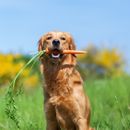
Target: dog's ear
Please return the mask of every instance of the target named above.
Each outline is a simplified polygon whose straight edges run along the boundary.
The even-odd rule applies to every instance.
[[[44,39],[45,39],[43,35],[38,42],[38,51],[42,51],[44,49],[43,45],[44,43]],[[43,61],[43,56],[40,56],[39,59],[42,63]],[[43,65],[42,66],[43,68]]]
[[[71,50],[76,50],[76,47],[74,41],[72,37],[70,37],[69,48]]]
[[[72,50],[76,50],[76,46],[72,37],[69,33],[66,33],[66,34],[68,37],[69,49]],[[76,63],[76,55],[75,54],[71,54],[71,63],[69,63],[75,65]]]
[[[38,51],[42,51],[43,49],[43,38],[42,36],[38,42]]]
[[[69,48],[71,50],[76,50],[76,47],[73,39],[71,35],[72,34],[66,33],[64,34],[66,34],[68,38]]]

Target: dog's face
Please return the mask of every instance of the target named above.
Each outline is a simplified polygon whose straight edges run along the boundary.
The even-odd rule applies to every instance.
[[[75,50],[75,46],[72,38],[70,34],[63,32],[50,32],[48,33],[43,36],[42,37],[39,41],[39,45],[38,49],[39,51],[44,50],[47,48],[48,48],[48,50],[52,53],[47,55],[46,55],[50,61],[54,61],[56,62],[60,60],[65,57],[65,54],[61,54],[60,52],[62,52],[64,50]]]

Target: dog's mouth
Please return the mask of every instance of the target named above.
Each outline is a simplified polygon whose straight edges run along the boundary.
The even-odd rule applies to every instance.
[[[60,58],[60,50],[56,49],[52,50],[52,55],[51,53],[52,58],[56,58],[54,59]]]
[[[62,58],[63,54],[60,52],[63,52],[59,49],[54,49],[52,50],[51,51],[51,55],[50,53],[51,58],[56,59]]]

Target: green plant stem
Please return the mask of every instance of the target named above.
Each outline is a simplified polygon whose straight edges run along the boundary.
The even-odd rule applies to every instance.
[[[16,75],[10,85],[10,87],[11,85],[13,89],[14,89],[16,81],[21,74],[27,66],[29,66],[35,59],[39,57],[45,53],[44,49],[43,51],[41,51],[38,53],[27,62],[28,63],[24,65]]]

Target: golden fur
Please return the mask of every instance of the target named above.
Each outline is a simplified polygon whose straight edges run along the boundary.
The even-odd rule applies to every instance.
[[[90,106],[88,98],[85,94],[84,92],[82,79],[79,73],[75,68],[76,62],[76,57],[75,55],[67,54],[62,57],[63,58],[55,59],[51,58],[48,54],[45,54],[44,56],[40,58],[41,62],[42,73],[44,74],[45,82],[45,84],[43,88],[44,90],[44,104],[47,123],[47,127],[46,130],[62,130],[60,129],[69,130],[92,130],[90,127]],[[73,40],[69,33],[61,32],[50,32],[41,37],[39,41],[38,51],[48,48],[53,48],[52,41],[56,39],[60,40],[60,49],[64,49],[75,50],[75,45]]]

